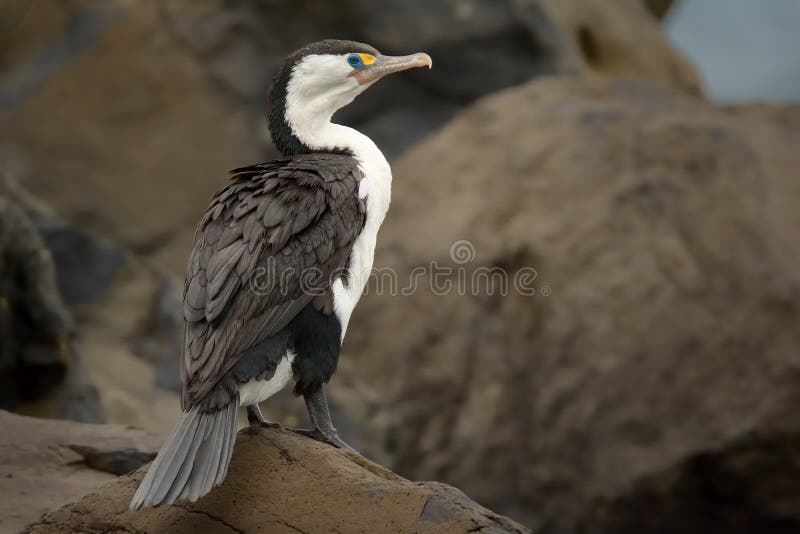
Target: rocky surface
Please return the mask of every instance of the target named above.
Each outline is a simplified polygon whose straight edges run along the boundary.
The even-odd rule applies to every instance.
[[[577,0],[537,0],[558,26],[570,39],[588,71],[596,75],[650,80],[689,94],[703,95],[703,88],[693,65],[670,44],[667,36],[660,28],[660,20],[648,14],[648,10],[659,18],[664,16],[671,2],[631,0],[619,0],[612,2]]]
[[[55,407],[54,415],[79,420],[90,420],[99,417],[95,389],[86,379],[86,372],[74,347],[76,331],[72,314],[63,301],[57,282],[57,270],[52,254],[26,206],[26,197],[17,195],[8,178],[0,174],[0,409],[20,410],[28,403],[37,402],[49,397],[53,399]]]
[[[327,36],[369,41],[387,53],[408,53],[411,47],[429,52],[436,63],[433,70],[388,78],[336,117],[366,132],[392,157],[442,124],[475,98],[540,75],[596,72],[651,77],[682,90],[697,92],[696,78],[667,45],[653,17],[637,4],[631,13],[602,0],[569,1],[569,7],[543,0],[450,0],[436,3],[395,0],[377,6],[367,1],[240,2],[179,0],[152,2],[59,0],[51,2],[12,2],[2,23],[18,25],[12,45],[0,52],[0,162],[69,221],[145,256],[153,256],[181,275],[199,213],[226,178],[226,170],[273,156],[265,131],[264,100],[273,68],[290,49]],[[19,23],[19,11],[24,4],[31,8]],[[607,36],[606,25],[626,36]]]
[[[452,268],[435,287],[429,277],[418,278],[416,291],[377,295],[376,284],[359,305],[349,329],[340,374],[361,376],[385,405],[376,419],[386,425],[386,443],[394,470],[412,478],[434,478],[456,485],[480,501],[533,527],[536,532],[671,532],[679,524],[682,532],[750,532],[800,528],[800,417],[800,317],[799,180],[800,106],[721,108],[644,83],[547,79],[498,93],[473,106],[395,165],[393,205],[382,231],[375,266],[396,268],[401,290],[417,269]],[[497,269],[508,282],[507,296],[502,296],[502,278],[490,287],[475,271]]]
[[[411,482],[356,454],[342,451],[282,429],[280,430],[240,431],[228,476],[221,486],[195,503],[180,502],[168,507],[131,512],[127,507],[144,472],[143,468],[133,475],[120,477],[92,491],[73,503],[49,513],[22,531],[28,533],[107,532],[170,532],[176,534],[202,532],[271,532],[337,533],[364,532],[465,533],[469,532],[518,533],[529,532],[526,528],[477,504],[455,488],[435,482]]]
[[[120,247],[82,228],[66,223],[8,176],[0,176],[0,366],[3,382],[0,407],[42,417],[63,418],[80,421],[135,423],[155,431],[163,431],[173,422],[178,404],[175,390],[179,390],[177,360],[182,322],[177,284],[172,277]]]
[[[25,525],[38,520],[43,513],[53,510],[98,488],[120,475],[133,471],[152,459],[162,440],[142,431],[118,425],[96,425],[62,421],[36,419],[16,415],[0,410],[0,496],[0,532],[19,532]]]
[[[3,341],[0,347],[0,369],[3,379],[0,407],[13,409],[20,398],[33,399],[45,393],[64,378],[68,364],[72,329],[72,320],[57,291],[53,262],[40,235],[26,214],[6,198],[0,198],[0,337]],[[39,380],[29,380],[30,375],[38,375]]]

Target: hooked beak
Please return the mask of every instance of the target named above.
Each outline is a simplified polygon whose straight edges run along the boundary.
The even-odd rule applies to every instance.
[[[432,61],[429,55],[425,53],[417,53],[406,56],[388,56],[380,55],[376,57],[375,62],[358,71],[353,71],[353,75],[360,85],[374,82],[386,75],[418,67],[432,67]]]

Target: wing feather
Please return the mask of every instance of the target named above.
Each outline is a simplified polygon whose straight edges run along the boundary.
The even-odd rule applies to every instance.
[[[324,154],[305,154],[234,170],[233,180],[214,197],[196,232],[196,242],[188,263],[184,299],[185,329],[181,373],[184,383],[183,403],[185,410],[202,400],[249,348],[282,330],[313,298],[300,285],[300,273],[313,266],[323,274],[320,283],[329,285],[333,274],[344,268],[353,243],[363,227],[365,214],[357,193],[361,174],[355,159],[346,155]]]

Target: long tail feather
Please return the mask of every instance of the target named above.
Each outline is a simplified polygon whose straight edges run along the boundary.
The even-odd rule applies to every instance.
[[[130,504],[130,509],[137,510],[144,506],[156,506],[170,504],[179,499],[187,499],[194,501],[206,494],[222,482],[227,472],[235,441],[238,397],[227,406],[215,412],[202,412],[196,407],[184,413],[148,470]]]

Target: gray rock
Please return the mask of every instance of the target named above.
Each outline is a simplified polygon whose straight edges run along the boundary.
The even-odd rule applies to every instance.
[[[71,346],[74,329],[72,317],[62,302],[56,284],[53,260],[38,231],[25,212],[6,196],[0,196],[0,375],[2,382],[0,389],[0,409],[16,408],[20,403],[34,401],[46,395],[62,383],[73,360]],[[4,186],[0,182],[0,193]]]
[[[123,250],[110,242],[99,238],[84,229],[69,225],[58,219],[41,217],[34,217],[36,225],[53,257],[56,267],[56,276],[59,291],[67,305],[74,308],[92,303],[105,296],[114,282],[115,276],[126,260]]]
[[[110,362],[108,353],[119,354],[118,350],[138,355],[157,367],[155,377],[141,376],[153,388],[180,390],[178,366],[182,321],[179,292],[171,277],[136,258],[124,249],[79,227],[66,223],[9,178],[2,177],[0,186],[0,303],[0,362],[1,378],[0,407],[46,417],[56,417],[85,422],[104,422],[107,415],[104,407],[109,395],[119,394],[119,382],[97,386],[98,370],[121,369],[122,361]]]

